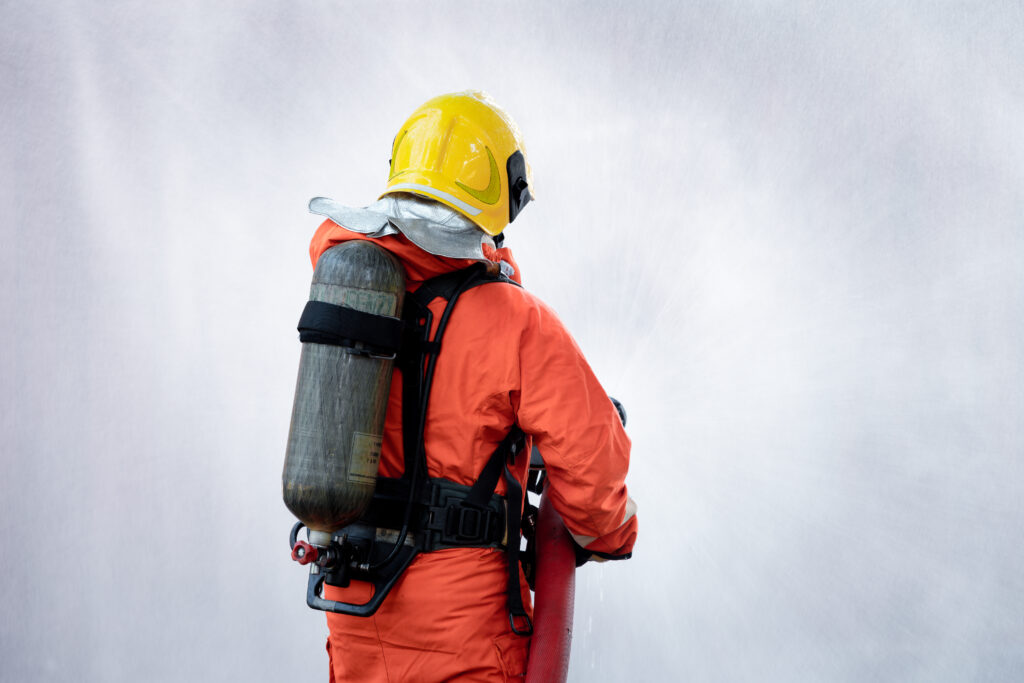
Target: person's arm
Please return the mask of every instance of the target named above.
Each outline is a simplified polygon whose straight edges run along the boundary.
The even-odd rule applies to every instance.
[[[617,412],[577,345],[554,312],[535,298],[520,340],[521,393],[517,414],[519,426],[532,437],[544,459],[549,485],[547,492],[577,544],[582,548],[581,558],[623,559],[630,556],[637,533],[636,505],[628,496],[625,479],[629,464],[630,444]]]

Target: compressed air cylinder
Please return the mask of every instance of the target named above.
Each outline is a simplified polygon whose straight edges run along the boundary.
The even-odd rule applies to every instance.
[[[294,404],[283,473],[283,497],[287,508],[312,531],[331,533],[357,520],[369,504],[374,492],[393,367],[392,359],[373,357],[357,348],[305,342],[302,346]],[[405,292],[403,267],[390,253],[368,241],[355,239],[330,248],[319,257],[313,277],[309,299],[347,307],[374,314],[399,317]]]

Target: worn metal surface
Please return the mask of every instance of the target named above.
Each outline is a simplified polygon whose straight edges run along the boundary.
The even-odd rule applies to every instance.
[[[311,530],[334,531],[354,521],[367,506],[374,490],[394,361],[361,355],[343,347],[311,343],[303,343],[283,474],[283,495],[286,506]],[[310,300],[342,305],[367,312],[398,317],[404,296],[404,272],[398,261],[386,251],[368,241],[350,241],[331,248],[319,258],[311,285]]]

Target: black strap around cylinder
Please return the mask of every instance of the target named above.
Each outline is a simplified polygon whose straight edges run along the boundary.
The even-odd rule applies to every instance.
[[[362,343],[374,352],[384,354],[395,354],[401,345],[403,322],[397,318],[369,313],[352,308],[319,301],[308,301],[298,323],[301,342],[351,347],[356,343]]]

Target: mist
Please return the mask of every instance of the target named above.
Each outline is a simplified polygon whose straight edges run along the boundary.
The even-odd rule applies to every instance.
[[[629,489],[639,505],[640,534],[633,559],[578,569],[571,681],[1006,681],[1024,678],[1024,126],[1024,11],[1018,3],[458,3],[44,2],[0,7],[0,317],[1,680],[6,681],[120,681],[327,680],[325,618],[305,605],[306,572],[290,560],[280,480],[300,348],[295,328],[312,276],[307,245],[320,220],[305,210],[314,195],[363,207],[383,190],[393,135],[410,111],[435,94],[485,89],[515,118],[525,136],[537,197],[506,232],[527,286],[560,313],[609,393],[626,404],[633,447]]]

